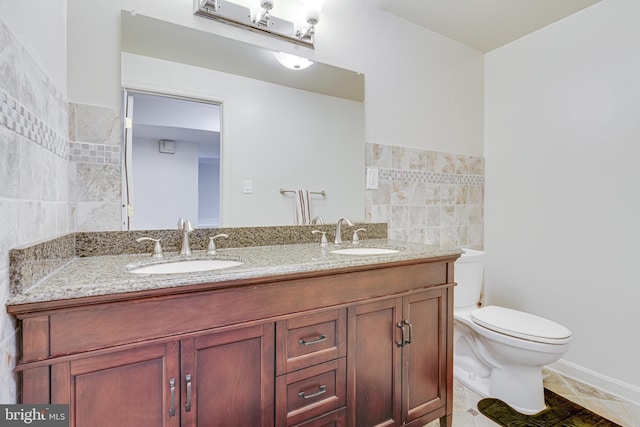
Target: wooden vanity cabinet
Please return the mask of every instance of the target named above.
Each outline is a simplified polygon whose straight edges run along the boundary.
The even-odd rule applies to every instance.
[[[51,366],[52,403],[71,403],[70,426],[113,427],[149,427],[242,426],[273,426],[273,323],[227,331],[200,335],[162,344],[143,346],[130,350],[80,358]]]
[[[439,417],[441,426],[451,426],[453,379],[452,370],[453,266],[456,256],[433,258],[201,285],[7,307],[20,321],[20,403],[69,403],[72,427],[184,427],[247,426],[256,427],[328,427],[421,426]]]

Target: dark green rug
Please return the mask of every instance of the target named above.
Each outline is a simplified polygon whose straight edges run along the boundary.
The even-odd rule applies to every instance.
[[[610,421],[549,390],[545,389],[545,400],[548,408],[535,415],[526,415],[519,413],[500,400],[493,398],[486,398],[478,401],[478,408],[482,414],[499,424],[506,427],[585,427],[589,426],[606,427],[621,427],[620,425]]]

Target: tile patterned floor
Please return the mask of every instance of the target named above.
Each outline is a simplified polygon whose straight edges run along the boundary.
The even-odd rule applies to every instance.
[[[545,387],[586,408],[625,427],[640,427],[640,406],[604,392],[600,390],[549,370],[544,370],[544,383]],[[453,427],[494,427],[498,425],[477,411],[477,403],[482,397],[457,381],[454,381],[454,404]],[[438,427],[440,422],[436,421],[423,427]]]

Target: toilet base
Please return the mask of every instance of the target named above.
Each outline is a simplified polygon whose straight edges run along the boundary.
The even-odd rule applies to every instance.
[[[502,400],[518,412],[528,415],[536,414],[547,408],[544,397],[541,368],[528,369],[523,372],[503,371],[494,368],[489,376],[478,376],[454,364],[454,377],[467,387],[483,397],[490,398],[496,398]]]

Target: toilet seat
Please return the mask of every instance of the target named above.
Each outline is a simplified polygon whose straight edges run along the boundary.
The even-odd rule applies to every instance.
[[[532,314],[497,306],[487,306],[472,311],[470,315],[472,321],[476,324],[487,329],[506,335],[535,342],[551,344],[564,344],[571,341],[571,332],[563,326],[555,322]]]

